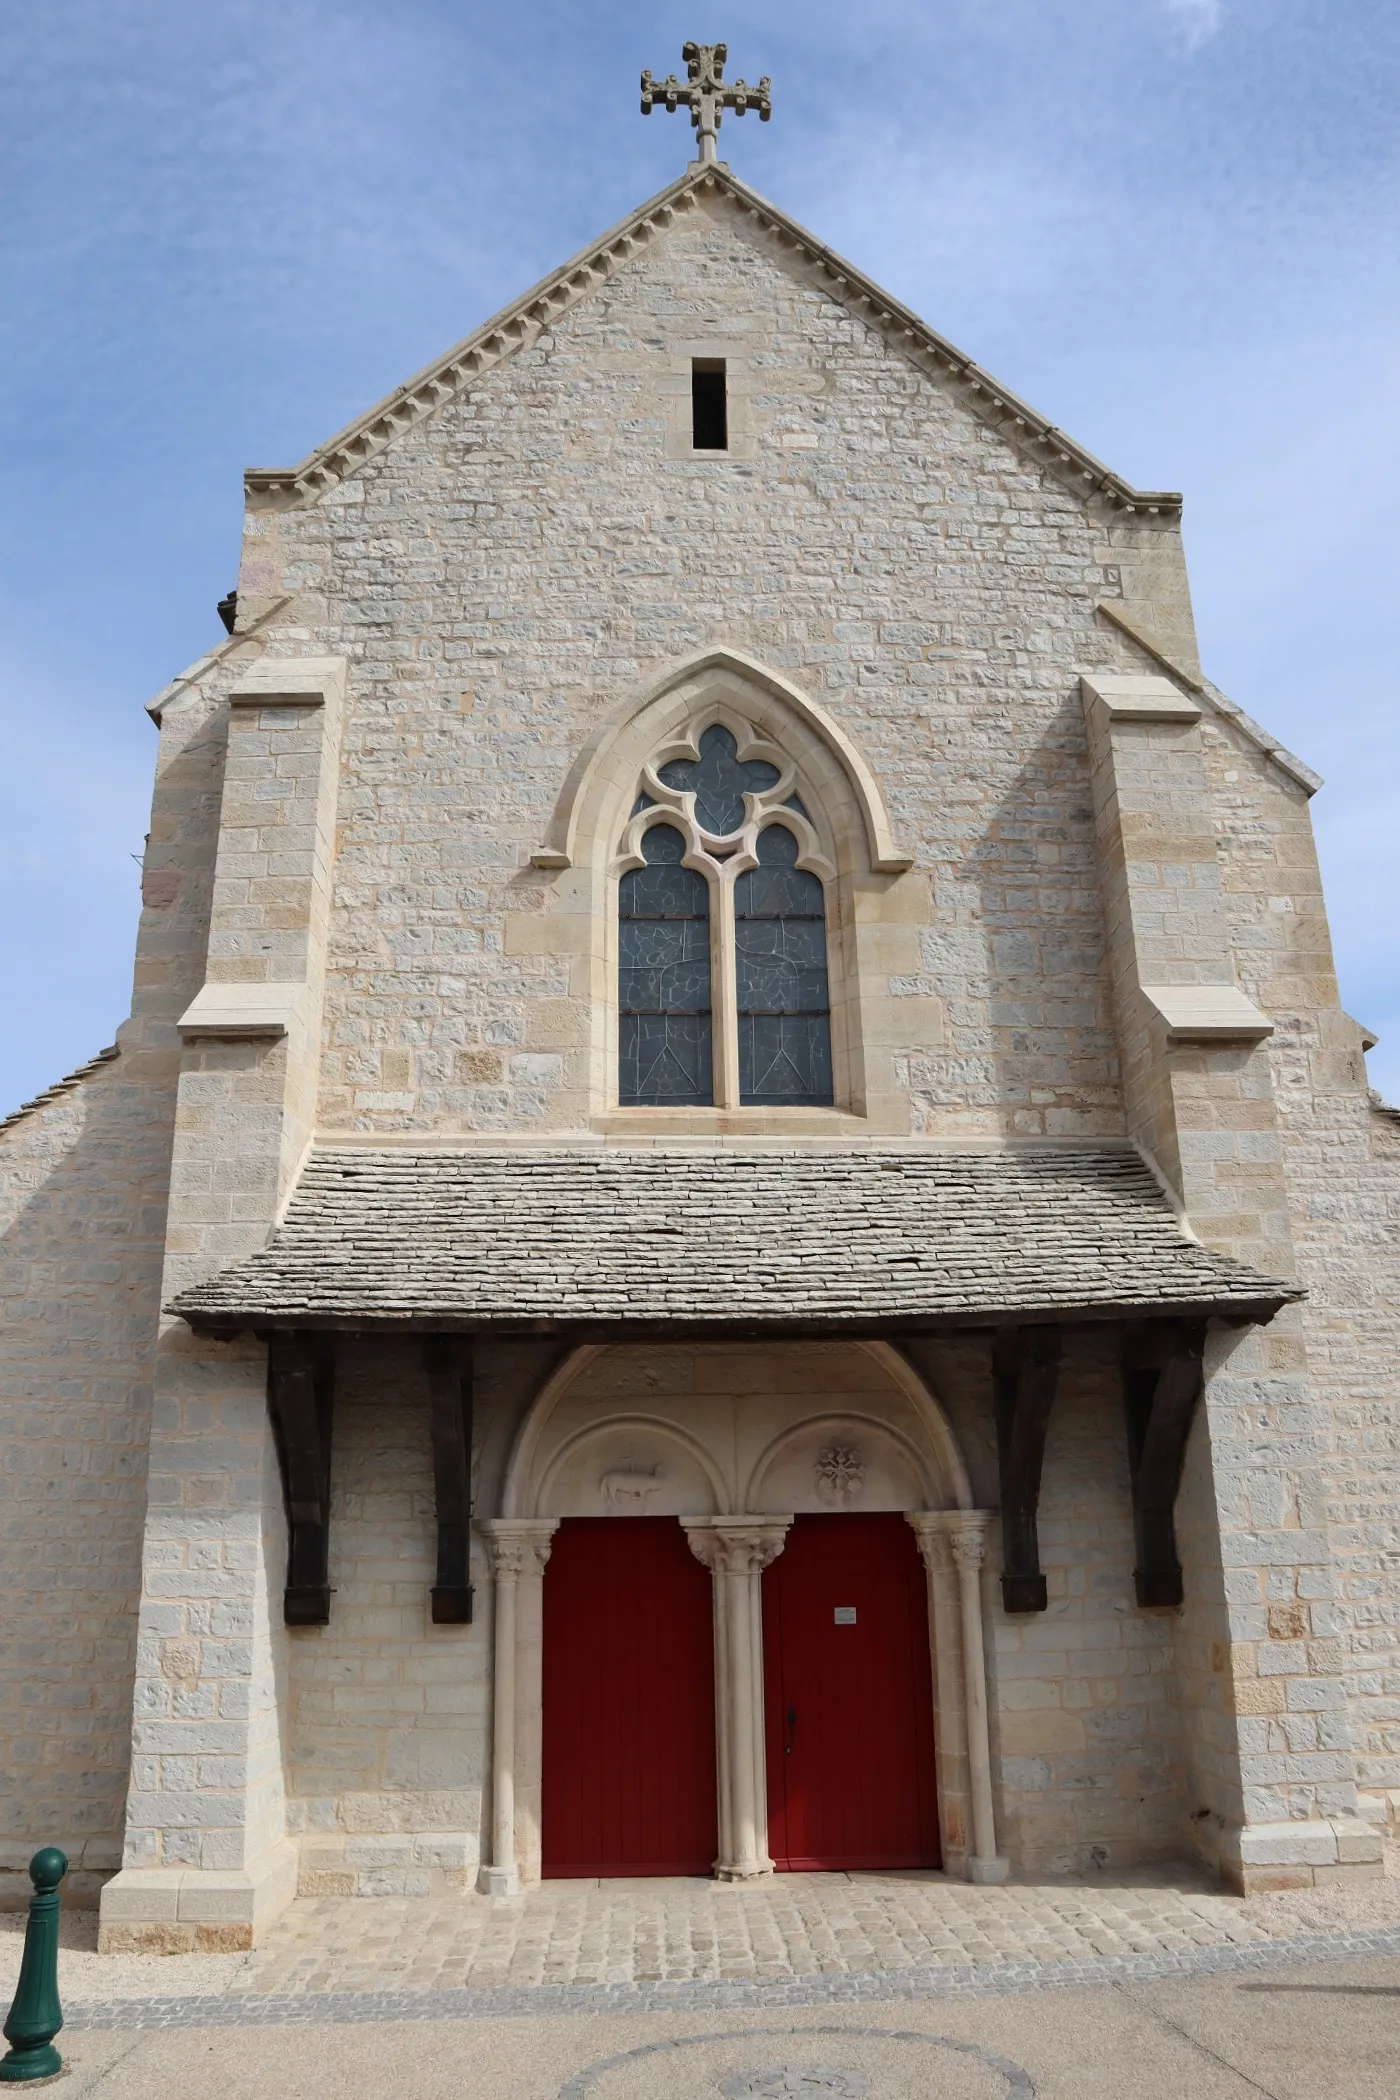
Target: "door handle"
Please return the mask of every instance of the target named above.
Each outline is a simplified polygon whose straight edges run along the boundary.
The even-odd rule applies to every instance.
[[[787,1714],[788,1741],[785,1747],[785,1755],[791,1756],[797,1722],[797,1713],[795,1707],[790,1707]]]

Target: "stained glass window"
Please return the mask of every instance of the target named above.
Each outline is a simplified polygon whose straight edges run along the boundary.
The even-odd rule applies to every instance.
[[[663,784],[679,792],[694,791],[696,816],[701,828],[719,837],[738,831],[744,817],[743,795],[746,790],[755,793],[774,786],[780,777],[778,768],[763,760],[739,761],[734,735],[717,723],[701,734],[698,760],[674,759],[660,769],[659,777]]]
[[[747,1105],[831,1105],[833,1090],[823,888],[818,876],[797,868],[798,841],[785,826],[771,825],[760,833],[757,845],[759,866],[739,876],[734,886],[741,1103]]]
[[[669,825],[654,825],[641,842],[646,866],[626,872],[619,883],[620,1022],[619,1099],[624,1105],[709,1104],[713,1101],[710,971],[709,890],[704,876],[680,865],[686,849],[681,833]]]

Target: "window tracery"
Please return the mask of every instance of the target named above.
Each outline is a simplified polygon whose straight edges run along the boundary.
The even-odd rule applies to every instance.
[[[706,729],[698,741],[698,757],[672,759],[658,769],[658,776],[664,785],[678,791],[693,793],[695,818],[702,830],[716,838],[726,838],[739,829],[745,815],[745,793],[759,793],[776,785],[781,769],[765,759],[739,760],[737,741],[731,732],[717,722]]]
[[[736,716],[712,714],[689,735],[662,748],[645,768],[627,826],[619,887],[619,1101],[625,1105],[830,1106],[834,1100],[826,923],[826,884],[835,873],[797,786],[794,763]]]

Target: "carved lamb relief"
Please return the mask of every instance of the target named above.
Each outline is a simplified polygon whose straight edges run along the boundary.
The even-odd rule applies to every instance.
[[[599,1478],[599,1493],[606,1508],[613,1514],[640,1514],[644,1511],[650,1498],[661,1492],[665,1477],[663,1468],[658,1465],[650,1469],[617,1469],[604,1472]]]

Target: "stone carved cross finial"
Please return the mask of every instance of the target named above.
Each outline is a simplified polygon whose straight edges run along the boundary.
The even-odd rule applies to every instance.
[[[717,161],[717,136],[725,108],[741,116],[753,105],[764,122],[771,118],[770,77],[764,76],[753,89],[742,78],[726,86],[722,74],[727,57],[727,46],[721,43],[710,46],[687,42],[681,52],[688,69],[688,80],[683,83],[673,74],[659,83],[648,70],[641,71],[641,112],[648,115],[658,101],[671,113],[681,106],[688,107],[699,139],[699,159],[702,164]]]

